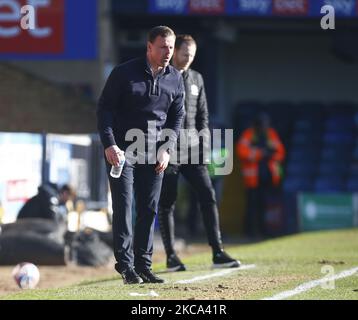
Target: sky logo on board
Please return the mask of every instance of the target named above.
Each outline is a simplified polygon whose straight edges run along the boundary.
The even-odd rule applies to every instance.
[[[177,14],[184,14],[186,11],[188,0],[150,0],[149,3],[149,12],[152,13],[157,13],[162,14],[166,13]]]
[[[237,0],[237,4],[238,8],[237,9],[238,13],[246,14],[248,15],[252,14],[257,15],[267,15],[271,13],[272,7],[272,1],[270,0]]]

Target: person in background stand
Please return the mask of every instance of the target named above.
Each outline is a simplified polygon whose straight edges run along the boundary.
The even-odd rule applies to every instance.
[[[267,197],[273,189],[277,188],[281,181],[281,164],[285,157],[285,149],[276,130],[270,127],[270,117],[265,113],[259,113],[254,120],[253,125],[242,133],[237,142],[236,147],[237,155],[240,161],[244,178],[244,182],[247,192],[246,232],[249,237],[258,237],[266,235],[265,219],[266,203]]]
[[[20,210],[16,219],[39,218],[52,220],[59,223],[67,223],[67,215],[69,211],[67,207],[67,203],[74,200],[75,196],[75,193],[71,187],[67,185],[63,185],[59,190],[57,185],[53,183],[46,183],[38,187],[38,192],[35,196],[28,200]]]

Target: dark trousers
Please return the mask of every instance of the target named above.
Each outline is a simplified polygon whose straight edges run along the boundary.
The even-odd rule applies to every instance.
[[[111,167],[107,162],[107,171],[109,179],[111,191],[113,212],[113,234],[114,254],[117,262],[116,267],[116,271],[121,271],[126,268],[134,266],[138,270],[147,268],[151,268],[152,261],[153,247],[154,226],[155,216],[158,210],[158,206],[163,176],[163,174],[158,175],[155,171],[155,165],[134,165],[126,161],[120,178],[116,179],[112,178],[109,174]],[[132,209],[133,191],[135,191],[136,211],[136,217],[133,236],[132,219]]]
[[[219,225],[219,217],[215,194],[206,165],[198,165],[191,164],[179,166],[170,165],[165,172],[161,194],[158,216],[159,220],[159,224],[163,242],[167,255],[174,254],[174,212],[177,195],[179,172],[183,175],[195,192],[200,206],[207,235],[209,244],[215,251],[221,249],[222,243]]]
[[[187,230],[189,231],[190,235],[194,236],[198,234],[199,230],[199,226],[198,219],[201,213],[200,212],[200,208],[198,200],[196,194],[192,189],[189,195],[189,206],[188,213],[186,218]],[[216,198],[217,206],[217,207],[221,208],[220,207],[221,200],[222,196],[223,180],[220,176],[219,178],[211,178],[212,185],[214,189]]]
[[[199,225],[199,217],[201,213],[199,203],[196,194],[193,190],[190,190],[189,195],[189,204],[188,211],[186,217],[186,221],[187,229],[189,233],[191,236],[196,236],[199,232],[200,234]]]
[[[264,236],[267,234],[266,225],[266,219],[267,200],[273,189],[271,185],[262,183],[256,188],[251,188],[247,189],[247,203],[246,226],[246,232],[248,236],[253,237],[260,236]]]

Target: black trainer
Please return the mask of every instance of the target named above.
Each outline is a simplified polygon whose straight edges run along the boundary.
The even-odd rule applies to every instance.
[[[213,268],[236,268],[240,266],[241,265],[240,261],[234,259],[229,256],[226,252],[222,250],[213,254]]]
[[[137,270],[138,275],[142,278],[144,283],[163,283],[165,282],[164,279],[159,278],[152,270],[148,269],[143,269],[145,270]]]
[[[143,283],[143,279],[138,275],[134,269],[135,268],[130,267],[120,272],[121,276],[122,276],[124,284],[139,284]]]
[[[173,254],[167,257],[167,271],[169,272],[186,271],[186,269],[185,265],[184,265],[176,254]]]

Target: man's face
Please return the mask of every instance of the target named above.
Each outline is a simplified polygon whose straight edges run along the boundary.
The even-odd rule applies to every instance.
[[[173,60],[174,65],[180,70],[188,70],[193,61],[195,57],[197,48],[195,44],[191,44],[183,43],[180,48],[175,50]]]
[[[60,202],[62,203],[66,203],[68,200],[72,199],[72,196],[70,192],[68,191],[62,191],[60,194]]]
[[[175,36],[171,36],[165,37],[158,36],[153,43],[149,42],[147,47],[149,56],[151,60],[151,63],[153,63],[160,67],[164,67],[168,66],[171,59],[173,55],[175,42]]]

